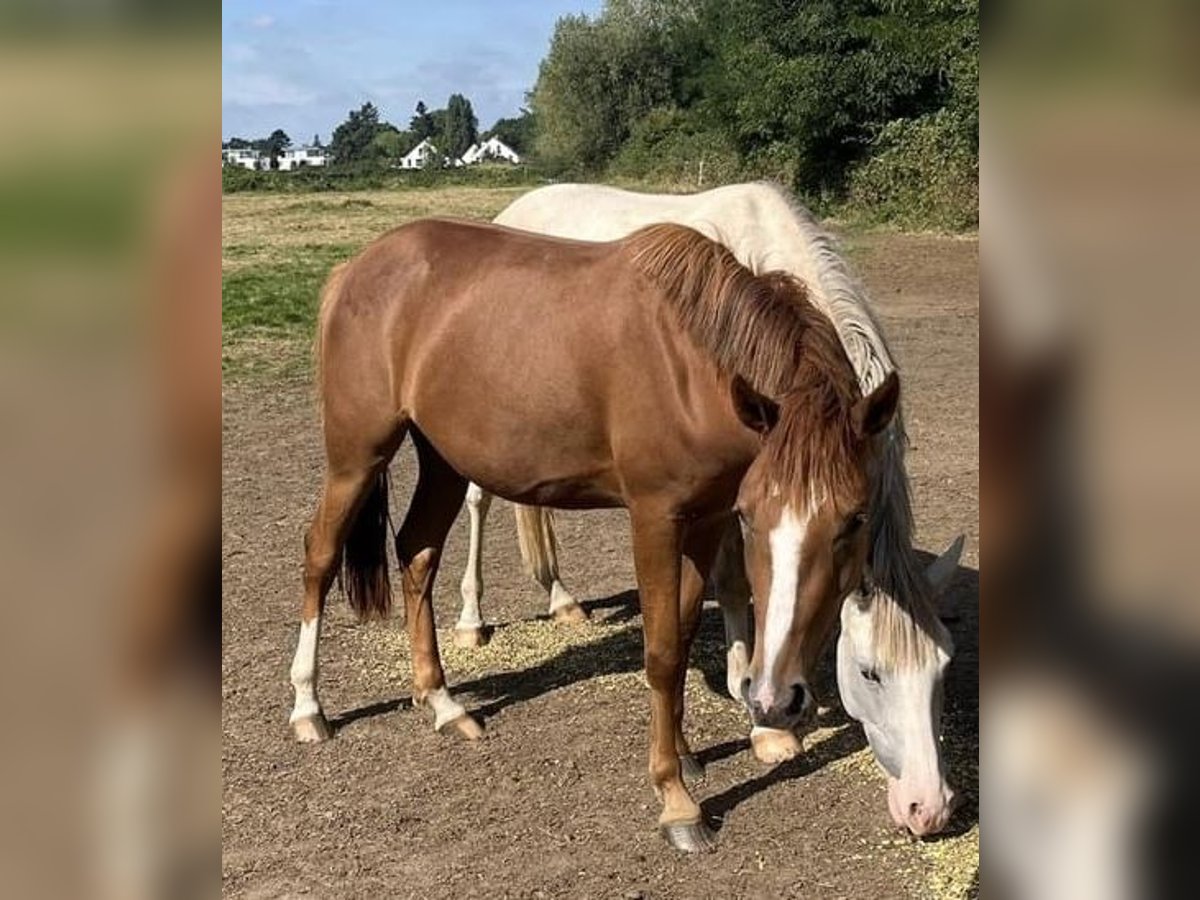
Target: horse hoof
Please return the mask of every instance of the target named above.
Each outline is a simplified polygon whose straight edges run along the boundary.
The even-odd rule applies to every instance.
[[[565,624],[569,625],[580,624],[588,621],[589,617],[587,612],[577,603],[573,601],[557,608],[553,613],[554,621],[559,624]]]
[[[483,726],[467,713],[446,723],[438,731],[445,733],[449,730],[454,730],[464,739],[470,741],[476,741],[482,738],[484,734]]]
[[[665,840],[672,848],[685,853],[705,853],[714,851],[716,847],[716,838],[711,829],[702,822],[664,824],[660,825],[660,831]]]
[[[329,740],[332,736],[332,730],[323,714],[319,713],[295,720],[291,724],[295,738],[299,743],[317,743]]]
[[[795,758],[802,750],[801,742],[791,730],[783,730],[761,727],[754,727],[751,732],[750,740],[754,755],[761,762],[773,765]]]
[[[482,628],[474,627],[456,627],[453,632],[452,642],[455,647],[467,649],[475,649],[485,645],[487,640]]]
[[[690,753],[679,756],[682,777],[687,781],[695,782],[703,780],[705,776],[705,769],[703,765],[695,755]]]

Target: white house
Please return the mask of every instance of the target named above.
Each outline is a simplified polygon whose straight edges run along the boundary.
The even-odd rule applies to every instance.
[[[408,153],[399,160],[399,167],[403,169],[416,169],[423,168],[431,157],[435,157],[440,153],[428,138],[424,139]]]
[[[288,148],[282,152],[278,159],[278,167],[282,172],[306,166],[326,166],[331,158],[328,151],[323,148],[308,146]]]
[[[258,150],[247,148],[231,149],[222,149],[222,158],[225,164],[242,167],[251,170],[257,170],[266,166],[266,161]]]
[[[518,165],[521,161],[521,157],[516,152],[497,137],[493,136],[483,142],[472,145],[462,156],[461,163],[465,165],[471,165],[481,162],[495,160],[501,160]]]

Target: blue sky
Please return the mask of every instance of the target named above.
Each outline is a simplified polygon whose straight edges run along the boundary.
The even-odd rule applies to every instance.
[[[380,108],[384,118],[404,128],[421,98],[431,109],[443,106],[451,92],[462,93],[472,101],[482,131],[499,117],[516,115],[533,83],[557,18],[572,13],[598,14],[603,0],[344,0],[225,0],[222,27],[223,136],[262,137],[279,126],[298,144],[310,142],[316,133],[327,143],[334,127],[345,119],[348,111],[369,100]]]

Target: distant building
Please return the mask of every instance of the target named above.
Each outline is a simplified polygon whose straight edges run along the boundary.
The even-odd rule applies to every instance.
[[[440,154],[436,147],[427,137],[399,160],[399,167],[403,169],[416,169],[423,168],[431,158],[435,158]]]
[[[302,146],[287,149],[282,152],[278,159],[278,168],[282,171],[286,171],[307,166],[327,166],[332,156],[326,149],[312,146]]]
[[[257,149],[245,148],[234,149],[222,149],[222,158],[225,165],[237,166],[251,170],[266,168],[268,162]]]
[[[443,165],[458,167],[472,165],[487,161],[500,160],[519,165],[521,161],[520,155],[494,135],[486,141],[474,144],[458,159],[453,160],[443,157]],[[435,159],[442,154],[429,139],[424,139],[399,161],[399,169],[419,169],[425,167],[431,159]]]
[[[513,164],[518,164],[522,161],[520,155],[496,136],[492,136],[483,142],[472,145],[461,158],[460,163],[464,165],[470,165],[487,161],[506,161]]]

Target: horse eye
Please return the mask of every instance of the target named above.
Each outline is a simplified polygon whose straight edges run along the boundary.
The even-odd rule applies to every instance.
[[[862,668],[860,671],[861,676],[867,681],[876,685],[881,684],[881,679],[877,671],[871,668]]]
[[[856,534],[866,521],[866,514],[860,511],[853,514],[846,520],[838,539],[846,539]]]

